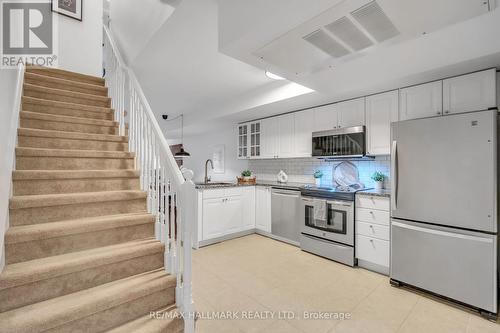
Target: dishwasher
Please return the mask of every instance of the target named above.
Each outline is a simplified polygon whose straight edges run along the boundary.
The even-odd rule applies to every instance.
[[[279,188],[272,188],[271,195],[271,234],[277,239],[298,246],[300,239],[300,199],[301,195],[299,190],[294,190]]]

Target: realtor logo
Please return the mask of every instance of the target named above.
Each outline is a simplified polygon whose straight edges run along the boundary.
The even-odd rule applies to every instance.
[[[2,38],[2,67],[15,67],[20,62],[43,66],[53,66],[56,58],[54,50],[54,25],[51,7],[51,2],[49,0],[41,1],[3,1],[1,18]]]

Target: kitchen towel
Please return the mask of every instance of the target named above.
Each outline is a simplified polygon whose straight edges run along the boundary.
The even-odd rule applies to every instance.
[[[326,200],[316,199],[315,198],[313,203],[314,207],[314,218],[315,220],[326,221],[326,209],[327,204]]]

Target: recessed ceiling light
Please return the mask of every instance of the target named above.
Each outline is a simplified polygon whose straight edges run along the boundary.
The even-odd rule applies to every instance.
[[[265,72],[265,73],[268,78],[275,80],[284,80],[286,79],[282,77],[268,71]]]

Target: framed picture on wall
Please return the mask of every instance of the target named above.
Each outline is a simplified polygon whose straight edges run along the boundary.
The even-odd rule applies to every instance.
[[[52,11],[72,18],[77,20],[82,21],[82,4],[83,0],[52,0]]]

